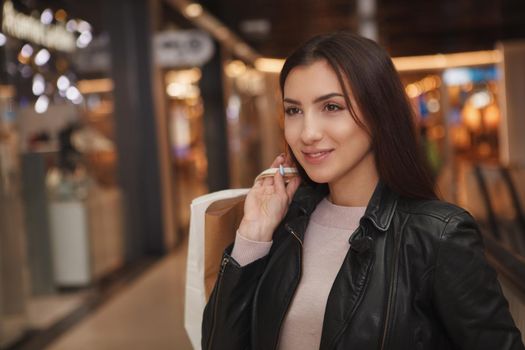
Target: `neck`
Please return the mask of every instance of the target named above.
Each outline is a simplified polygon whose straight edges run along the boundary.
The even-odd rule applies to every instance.
[[[333,204],[343,206],[366,207],[377,185],[379,178],[373,153],[369,152],[355,167],[341,177],[333,181],[328,184],[330,192],[329,199]]]

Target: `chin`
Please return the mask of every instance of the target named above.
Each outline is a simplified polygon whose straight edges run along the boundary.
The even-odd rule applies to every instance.
[[[328,174],[322,174],[314,172],[308,172],[305,168],[306,173],[311,180],[315,182],[320,184],[324,183],[328,183],[332,180],[332,176],[331,176]]]

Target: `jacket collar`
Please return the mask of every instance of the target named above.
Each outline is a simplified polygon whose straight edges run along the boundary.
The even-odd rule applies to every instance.
[[[398,201],[398,194],[389,189],[385,184],[379,181],[367,206],[364,217],[369,219],[374,225],[378,229],[382,231],[387,231],[392,220]]]
[[[379,181],[368,204],[363,217],[371,221],[376,228],[382,231],[387,231],[392,220],[398,201],[398,195],[390,189],[383,183]],[[304,215],[309,217],[321,200],[328,195],[328,187],[325,183],[315,186],[301,186],[297,191],[293,199],[293,201]]]

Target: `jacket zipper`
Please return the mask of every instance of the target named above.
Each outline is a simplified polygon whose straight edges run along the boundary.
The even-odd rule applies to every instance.
[[[213,320],[212,329],[211,331],[209,343],[207,348],[208,350],[212,349],[214,335],[217,321],[216,322],[219,299],[222,281],[222,277],[226,266],[229,261],[229,257],[223,257],[221,264],[221,268],[219,274],[217,285],[217,291],[215,295],[216,300],[215,302],[213,314]]]
[[[397,259],[399,252],[401,239],[399,237],[399,241],[396,246],[394,254],[393,260],[395,264],[391,276],[390,280],[389,293],[387,304],[387,308],[385,318],[385,322],[383,328],[383,333],[380,350],[384,350],[386,343],[386,339],[389,327],[389,321],[391,310],[394,291],[394,280],[397,275],[398,267],[399,263],[398,263]]]
[[[281,318],[279,327],[279,331],[277,339],[273,349],[276,350],[278,346],[280,340],[282,327],[283,322],[286,316],[289,311],[289,307],[294,295],[296,290],[297,290],[297,286],[296,284],[295,289],[295,290],[293,294],[290,298],[287,305],[286,310],[282,317]],[[302,255],[303,243],[300,239],[298,235],[294,232],[292,228],[287,225],[285,225],[286,230],[293,235],[298,242],[299,242],[300,246],[299,257],[300,255],[301,267],[302,265]],[[302,271],[302,267],[299,276],[299,280],[301,279]]]

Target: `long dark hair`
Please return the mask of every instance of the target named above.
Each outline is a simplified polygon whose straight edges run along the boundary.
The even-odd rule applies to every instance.
[[[287,76],[293,68],[310,64],[324,59],[335,71],[344,94],[346,103],[356,123],[370,133],[372,146],[380,180],[392,190],[408,198],[437,198],[426,161],[418,141],[415,124],[415,116],[398,74],[388,53],[374,41],[345,31],[315,36],[297,49],[287,58],[280,75],[281,94],[284,94],[284,87]],[[304,169],[299,163],[288,145],[288,150],[300,173],[304,183],[315,186],[319,185],[309,178]],[[365,121],[361,122],[352,108],[345,82],[349,85]]]

